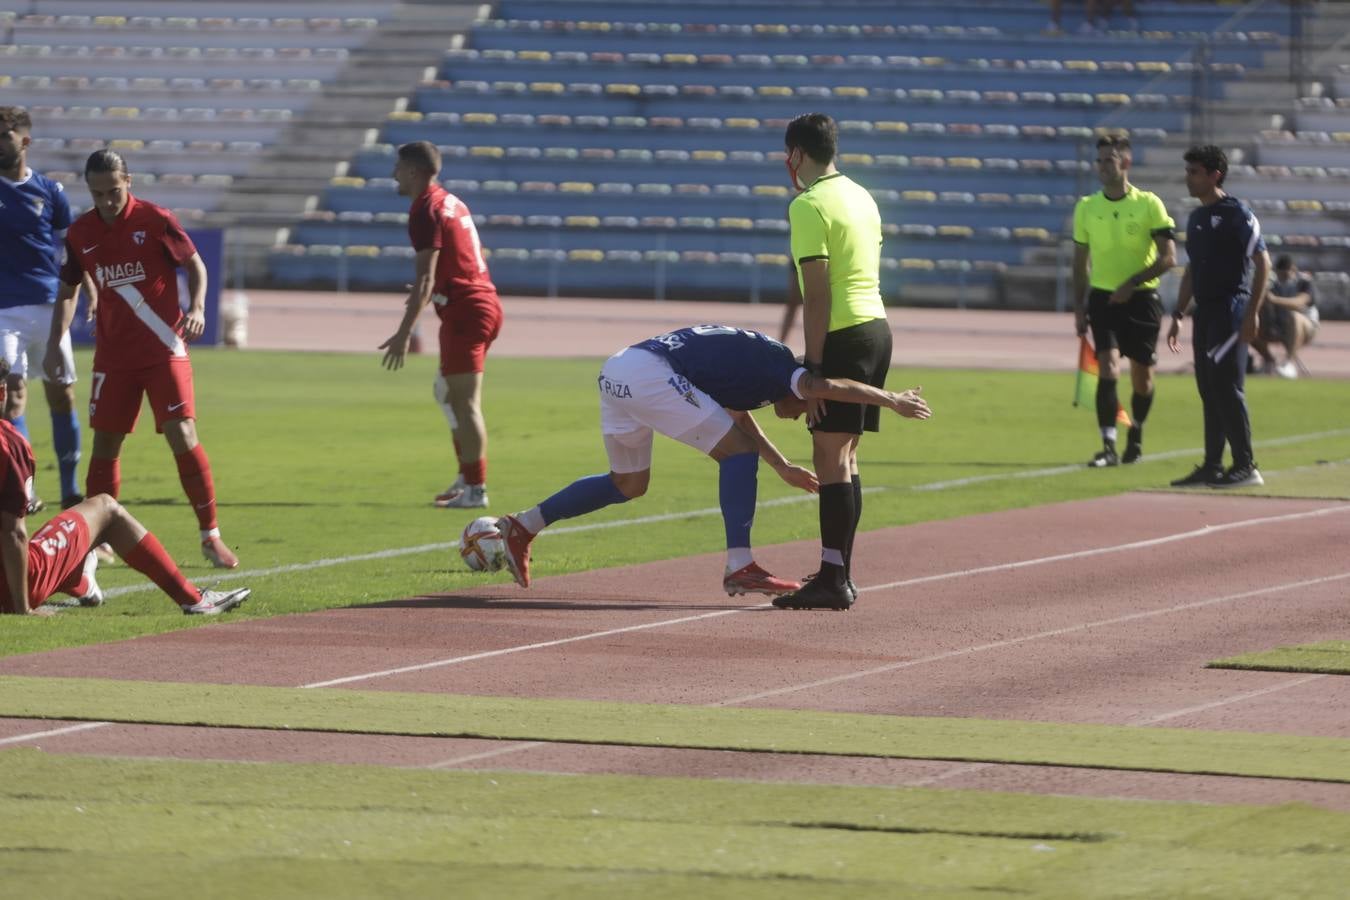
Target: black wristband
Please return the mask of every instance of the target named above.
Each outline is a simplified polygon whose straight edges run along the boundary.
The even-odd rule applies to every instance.
[[[1179,321],[1183,319],[1185,315],[1180,309],[1172,311],[1172,317],[1175,321]]]
[[[805,361],[802,364],[809,374],[816,376],[822,376],[822,364]]]

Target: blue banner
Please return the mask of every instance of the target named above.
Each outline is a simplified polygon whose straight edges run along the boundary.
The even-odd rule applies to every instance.
[[[205,328],[202,336],[190,346],[214,346],[220,342],[219,316],[221,281],[224,276],[224,234],[222,229],[196,229],[187,231],[205,265],[207,274],[207,285],[205,297]],[[82,290],[70,331],[72,341],[76,344],[92,344],[94,339],[93,323],[86,321],[88,299]],[[184,269],[178,269],[180,307],[186,311],[190,295],[187,286],[187,278]]]

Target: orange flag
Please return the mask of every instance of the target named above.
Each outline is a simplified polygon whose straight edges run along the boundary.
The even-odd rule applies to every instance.
[[[1087,337],[1083,336],[1080,340],[1075,390],[1073,405],[1095,409],[1095,396],[1099,375],[1099,366],[1094,349]],[[1121,404],[1118,403],[1116,422],[1118,426],[1132,427],[1132,420]]]

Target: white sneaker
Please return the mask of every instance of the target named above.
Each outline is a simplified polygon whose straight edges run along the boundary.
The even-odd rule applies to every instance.
[[[82,575],[88,586],[86,593],[75,598],[80,607],[97,607],[102,605],[105,600],[104,594],[97,582],[95,575],[99,559],[97,553],[91,550],[86,556],[83,565]]]
[[[443,509],[445,504],[457,499],[463,493],[466,488],[466,484],[461,473],[450,486],[443,492],[435,497],[432,504]]]
[[[1293,380],[1297,379],[1299,374],[1295,363],[1291,360],[1287,360],[1277,367],[1275,371],[1281,378]]]
[[[486,508],[489,504],[485,485],[466,485],[464,490],[456,496],[443,502],[439,498],[433,503],[437,508],[450,509]]]
[[[199,602],[193,605],[181,607],[185,615],[217,615],[232,610],[240,605],[247,599],[251,592],[249,588],[241,588],[228,591],[202,590]]]

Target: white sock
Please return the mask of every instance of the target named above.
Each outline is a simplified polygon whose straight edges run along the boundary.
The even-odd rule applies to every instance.
[[[214,537],[216,538],[220,537],[221,533],[218,527],[207,530],[201,530],[200,533],[202,542]]]
[[[546,526],[543,516],[539,506],[535,506],[514,516],[531,534],[537,534],[543,530]]]
[[[726,573],[733,573],[753,563],[752,550],[748,547],[736,547],[727,549],[727,556]]]
[[[822,548],[821,554],[821,558],[823,562],[837,565],[842,567],[844,564],[842,553],[839,549],[832,549]]]
[[[1103,439],[1108,441],[1115,442],[1117,435],[1117,431],[1116,427],[1112,426],[1106,428],[1102,428],[1101,431]]]

